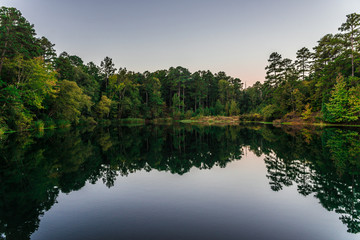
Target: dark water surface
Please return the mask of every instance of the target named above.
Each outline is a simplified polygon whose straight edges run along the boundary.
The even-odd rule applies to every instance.
[[[360,239],[360,136],[359,129],[332,128],[320,129],[283,129],[266,126],[246,126],[204,127],[184,125],[152,126],[117,127],[47,131],[42,134],[9,135],[0,140],[0,239],[200,239],[307,239],[345,240],[350,239]]]

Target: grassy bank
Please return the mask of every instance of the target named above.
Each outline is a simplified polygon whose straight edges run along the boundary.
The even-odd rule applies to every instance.
[[[336,124],[332,123],[319,122],[313,123],[315,122],[305,122],[307,121],[299,122],[279,122],[275,121],[271,122],[261,121],[239,121],[242,123],[255,123],[259,124],[276,125],[298,126],[309,126],[328,127],[360,127],[360,125],[358,124],[350,124],[340,123]]]
[[[176,123],[210,126],[229,126],[243,124],[262,124],[278,126],[290,126],[300,128],[309,126],[318,127],[360,127],[360,123],[349,124],[351,123],[328,123],[320,121],[311,121],[298,118],[288,119],[278,119],[273,121],[255,120],[247,120],[240,116],[203,116],[201,117],[194,117],[187,119],[178,120],[173,118],[160,118],[148,120],[140,118],[126,118],[113,121],[109,120],[87,121],[83,121],[77,124],[72,124],[68,121],[63,120],[51,121],[35,121],[30,128],[24,129],[22,131],[18,131],[7,129],[0,129],[0,137],[10,133],[21,132],[42,132],[49,129],[57,129],[68,128],[72,126],[103,125],[109,125],[116,124],[130,126],[141,126],[149,123],[157,125],[170,125]],[[256,115],[255,119],[259,117]]]
[[[189,124],[194,124],[213,125],[237,125],[240,123],[239,118],[238,116],[233,116],[229,117],[223,116],[206,116],[202,117],[198,117],[189,119],[182,120],[179,120],[179,122]]]

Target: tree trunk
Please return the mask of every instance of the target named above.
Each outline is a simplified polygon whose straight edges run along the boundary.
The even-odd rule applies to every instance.
[[[304,77],[305,74],[305,61],[303,58],[303,70],[302,68],[303,76],[303,82],[304,80],[305,75]]]
[[[351,41],[352,55],[351,53],[352,61],[352,77],[354,77],[354,56],[353,41],[353,32],[351,35]]]
[[[4,48],[1,55],[0,68],[0,77],[1,75],[2,69],[4,61],[4,57],[5,57],[6,50],[8,43],[8,38],[10,34],[10,30],[8,25],[6,28],[7,29],[7,33],[5,34],[7,34],[5,39],[6,39],[4,46]]]
[[[194,104],[195,107],[194,108],[196,113],[197,107],[197,98],[195,96],[195,106]]]
[[[183,86],[183,107],[182,105],[183,109],[182,108],[183,112],[184,114],[185,104],[185,90],[184,92],[185,86]]]
[[[179,100],[178,107],[180,111],[181,105],[181,87],[179,82],[178,87],[178,94]]]
[[[146,106],[148,106],[148,93],[146,91]]]

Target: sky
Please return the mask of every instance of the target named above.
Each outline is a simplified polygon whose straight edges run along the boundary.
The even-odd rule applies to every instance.
[[[193,72],[199,70],[209,70],[213,72],[225,71],[230,76],[239,78],[249,86],[258,81],[263,82],[265,78],[265,69],[269,55],[276,51],[285,58],[295,59],[296,51],[304,47],[313,48],[321,37],[329,33],[337,33],[340,26],[346,19],[346,15],[355,12],[360,13],[360,0],[246,0],[91,0],[0,0],[1,6],[16,7],[30,23],[34,24],[38,37],[45,36],[54,44],[58,54],[64,51],[82,58],[86,62],[93,61],[97,64],[107,56],[112,58],[117,68],[125,67],[129,70],[139,72],[167,69],[172,66],[183,66]]]

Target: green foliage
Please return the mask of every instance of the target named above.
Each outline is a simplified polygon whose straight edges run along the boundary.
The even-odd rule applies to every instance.
[[[354,88],[354,87],[349,90],[348,89],[346,82],[343,76],[340,75],[337,79],[337,82],[332,92],[331,91],[331,96],[328,103],[325,104],[326,108],[325,120],[329,122],[350,122],[358,120],[360,113],[360,98],[358,88]]]
[[[37,131],[44,131],[45,123],[41,120],[37,120],[39,121],[35,121],[33,124],[34,129]]]
[[[237,104],[233,99],[230,104],[229,111],[229,115],[231,116],[235,116],[240,114],[240,109],[239,109]]]
[[[184,113],[184,118],[187,119],[189,119],[193,117],[194,113],[192,110],[187,110],[185,114]]]
[[[192,73],[187,69],[180,66],[153,72],[135,73],[120,67],[117,72],[113,60],[109,57],[105,57],[99,67],[92,62],[85,65],[80,57],[63,52],[57,57],[52,43],[46,37],[36,38],[34,28],[16,9],[3,7],[0,12],[1,25],[0,46],[1,61],[0,70],[0,114],[6,116],[6,124],[13,129],[17,128],[26,129],[32,124],[33,119],[41,120],[53,126],[53,121],[65,120],[72,123],[79,123],[80,119],[84,122],[91,117],[97,117],[93,120],[107,118],[108,120],[139,117],[151,119],[173,115],[177,118],[183,118],[186,112],[189,117],[191,112],[202,115],[238,114],[239,110],[235,105],[245,96],[241,91],[243,86],[240,79],[227,76],[223,71],[214,74],[209,71],[199,71]]]
[[[93,117],[89,116],[90,117],[81,116],[80,122],[81,122],[85,125],[97,125],[98,123]]]
[[[304,117],[307,121],[311,109],[312,115],[317,116],[323,115],[325,121],[332,122],[356,122],[359,118],[359,87],[360,83],[359,79],[360,49],[360,15],[355,12],[346,16],[348,20],[338,29],[342,32],[338,34],[328,34],[322,37],[314,48],[314,53],[306,48],[302,48],[296,52],[296,60],[293,64],[290,59],[284,58],[277,52],[272,53],[268,60],[269,64],[266,67],[266,80],[264,84],[258,83],[244,91],[243,97],[241,98],[240,107],[245,103],[248,106],[243,108],[246,112],[260,112],[265,111],[266,118],[278,118],[285,115],[290,112],[305,113]],[[336,81],[338,75],[346,76],[342,82]],[[276,105],[276,108],[266,107],[270,105]]]
[[[262,109],[261,112],[261,113],[265,120],[273,120],[281,117],[281,114],[277,106],[273,105],[268,105]]]
[[[220,100],[219,99],[216,101],[215,108],[215,115],[224,115],[224,107]]]
[[[179,95],[178,94],[174,94],[172,100],[173,106],[172,104],[172,109],[173,115],[175,112],[177,116],[181,111],[182,103],[182,101],[180,99]]]
[[[3,116],[0,116],[0,136],[4,134],[8,129],[8,127],[5,120]]]
[[[33,115],[27,111],[23,105],[19,105],[14,109],[13,107],[12,111],[14,111],[10,114],[14,117],[14,123],[13,121],[14,127],[15,129],[19,131],[24,131],[31,127],[30,126],[30,125],[33,119]]]
[[[183,112],[176,110],[172,113],[172,117],[176,120],[179,120],[184,118],[184,114],[181,113]]]
[[[331,158],[334,162],[337,168],[338,173],[342,175],[343,174],[350,170],[347,165],[354,165],[359,167],[360,155],[360,136],[358,132],[342,130],[337,129],[329,134],[326,144],[326,147],[328,147],[331,153]]]
[[[122,123],[129,123],[127,124],[132,123],[139,123],[143,124],[145,123],[145,119],[137,118],[125,118],[118,120]]]
[[[97,114],[100,119],[104,118],[104,116],[109,116],[111,104],[113,102],[106,96],[102,96],[100,101],[99,102],[96,106],[95,110]]]
[[[211,112],[215,110],[212,108],[199,108],[195,113],[194,111],[194,115],[198,117],[208,116],[215,115],[213,114],[215,113]]]
[[[355,87],[351,87],[349,90],[349,109],[348,114],[358,118],[356,119],[359,119],[360,117],[360,85],[359,85]]]
[[[116,69],[113,60],[106,56],[99,66],[91,62],[85,64],[81,57],[63,52],[57,57],[52,43],[45,37],[37,38],[33,27],[16,8],[1,7],[0,12],[0,113],[2,120],[1,129],[24,130],[31,128],[34,119],[43,121],[46,127],[55,126],[54,122],[61,120],[71,123],[87,122],[94,125],[100,119],[112,120],[126,118],[136,118],[153,119],[172,116],[178,119],[191,116],[234,115],[256,113],[268,120],[280,118],[290,112],[296,115],[302,114],[303,118],[309,120],[308,116],[324,116],[324,120],[331,122],[357,122],[360,116],[360,51],[360,21],[359,14],[349,14],[345,23],[341,25],[339,34],[328,34],[320,39],[312,52],[306,48],[302,48],[296,52],[296,61],[284,57],[276,52],[270,54],[266,68],[266,79],[264,83],[257,82],[252,86],[244,89],[241,79],[229,77],[223,72],[213,73],[209,71],[199,71],[192,73],[187,69],[180,66],[153,72],[135,73],[122,68]],[[336,82],[337,74],[345,76],[342,83]]]
[[[7,73],[4,79],[3,86],[0,90],[0,102],[2,102],[2,109],[0,109],[8,118],[8,123],[10,127],[21,131],[29,128],[33,118],[38,112],[40,110],[48,108],[48,100],[56,94],[56,84],[55,71],[52,70],[50,65],[45,63],[42,58],[36,58],[25,60],[22,56],[18,55],[11,60],[7,58],[4,62],[4,68],[3,73]]]
[[[348,48],[347,54],[350,55],[352,62],[351,61],[352,72],[351,76],[354,76],[354,53],[355,49],[359,49],[360,31],[360,14],[354,13],[347,15],[347,19],[345,23],[343,23],[339,29],[340,31],[344,32],[344,37],[347,44],[350,48],[349,50]]]
[[[58,120],[56,123],[56,125],[60,128],[67,128],[71,126],[71,122],[67,120]]]
[[[3,65],[5,58],[11,58],[19,54],[23,56],[27,59],[39,56],[40,51],[40,47],[36,40],[34,26],[29,23],[22,15],[20,11],[14,8],[1,7],[0,10],[0,73],[1,76]]]
[[[304,107],[305,97],[303,93],[298,89],[297,88],[293,90],[292,95],[294,99],[295,110],[296,112],[300,112],[302,111]]]
[[[312,113],[312,109],[309,103],[305,106],[305,110],[302,112],[301,116],[302,114],[302,119],[307,120],[311,117]]]
[[[275,87],[281,84],[282,80],[283,82],[282,74],[284,70],[282,62],[282,57],[279,53],[275,52],[273,52],[270,56],[268,60],[269,64],[265,69],[267,70],[266,74],[266,78],[270,86],[275,86]]]
[[[312,55],[308,48],[304,47],[297,51],[297,57],[296,55],[297,60],[295,61],[296,69],[300,75],[303,81],[305,80],[305,77],[307,77],[310,71],[311,63],[311,55]]]
[[[56,128],[56,124],[54,120],[48,117],[46,119],[45,117],[44,123],[46,128],[51,129],[52,129]]]
[[[44,100],[52,96],[56,93],[55,86],[57,81],[55,77],[55,71],[52,70],[50,65],[44,63],[43,58],[36,58],[28,60],[24,60],[22,56],[18,55],[12,60],[6,60],[4,64],[4,71],[9,74],[7,81],[18,89],[21,89],[20,96],[23,103],[31,109],[44,109]]]
[[[162,99],[161,92],[161,83],[159,79],[152,74],[148,73],[150,72],[145,72],[144,75],[144,80],[141,86],[142,89],[141,89],[144,93],[145,101],[144,108],[147,113],[147,117],[152,119],[154,118],[158,118],[161,114],[163,103],[164,103]]]
[[[116,68],[113,67],[115,66],[114,63],[113,64],[112,59],[107,56],[107,58],[106,56],[102,62],[101,60],[100,68],[102,73],[104,77],[104,85],[103,85],[105,90],[107,90],[108,85],[108,81],[110,77],[111,76],[115,73],[116,69]]]
[[[79,122],[79,118],[83,110],[90,110],[92,103],[89,96],[85,95],[82,90],[75,82],[66,80],[62,80],[64,81],[59,82],[59,91],[53,99],[53,103],[51,113],[51,115],[55,115],[57,119],[61,119],[77,123]]]

